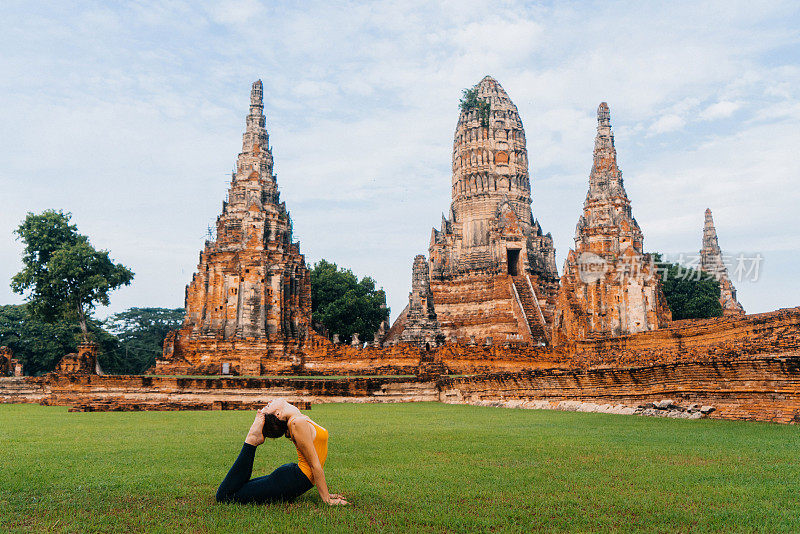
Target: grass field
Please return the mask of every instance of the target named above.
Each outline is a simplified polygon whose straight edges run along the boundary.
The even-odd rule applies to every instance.
[[[321,502],[314,488],[294,504],[266,506],[216,505],[213,494],[237,453],[254,415],[248,412],[67,413],[66,408],[0,404],[0,530],[14,532],[404,532],[491,532],[570,531],[579,532],[800,531],[800,427],[704,420],[691,421],[593,414],[474,407],[423,403],[390,405],[316,405],[309,414],[331,432],[326,474],[332,491],[345,494],[354,504],[349,507],[328,507]],[[283,439],[259,447],[254,477],[296,457],[291,443]]]

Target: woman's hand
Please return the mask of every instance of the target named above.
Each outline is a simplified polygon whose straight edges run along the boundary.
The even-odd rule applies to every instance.
[[[342,496],[338,494],[330,494],[328,498],[325,502],[329,505],[349,505],[350,503]]]
[[[263,429],[265,421],[265,416],[262,411],[258,411],[245,440],[245,442],[256,447],[264,443],[265,439],[263,435]]]

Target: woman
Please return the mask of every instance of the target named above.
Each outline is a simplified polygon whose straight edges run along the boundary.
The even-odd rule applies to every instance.
[[[258,503],[282,501],[292,501],[315,485],[323,501],[330,505],[349,505],[342,495],[329,493],[323,468],[327,455],[328,432],[305,415],[296,407],[282,399],[273,399],[266,407],[259,410],[245,440],[242,450],[216,493],[216,502]],[[265,437],[276,438],[284,435],[293,442],[298,452],[298,463],[286,463],[267,476],[250,479],[256,448],[265,441]]]

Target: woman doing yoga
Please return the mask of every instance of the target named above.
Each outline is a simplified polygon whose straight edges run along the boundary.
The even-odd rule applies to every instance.
[[[327,454],[328,431],[314,422],[297,408],[283,399],[274,399],[264,408],[258,411],[239,455],[216,493],[216,501],[221,502],[256,503],[292,501],[316,485],[323,502],[332,505],[344,505],[349,504],[341,495],[329,493],[323,469]],[[252,470],[256,447],[264,443],[265,437],[276,438],[286,436],[294,443],[298,454],[298,463],[286,463],[267,476],[251,479]]]

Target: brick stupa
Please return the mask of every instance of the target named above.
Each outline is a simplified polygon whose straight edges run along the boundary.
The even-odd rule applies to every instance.
[[[597,131],[589,187],[582,214],[575,229],[575,250],[570,250],[565,261],[554,328],[559,342],[598,337],[618,336],[657,329],[672,318],[663,294],[659,277],[649,255],[643,253],[643,234],[632,213],[631,203],[627,196],[618,164],[608,105],[604,102],[599,105],[597,116]]]
[[[439,327],[434,307],[433,296],[430,286],[429,266],[424,255],[417,255],[414,260],[412,271],[412,290],[409,295],[409,304],[403,312],[405,316],[404,328],[399,333],[399,341],[417,344],[421,346],[427,345],[428,347],[440,344],[444,341],[444,337]]]
[[[742,315],[746,312],[738,301],[736,295],[736,290],[729,278],[727,269],[723,261],[722,252],[719,246],[717,234],[714,224],[711,209],[705,209],[705,216],[701,254],[701,270],[711,274],[720,282],[720,301],[724,315]]]
[[[173,366],[186,365],[195,372],[257,375],[265,372],[275,360],[299,360],[300,346],[309,333],[311,306],[309,273],[298,244],[292,242],[292,223],[285,205],[280,199],[263,108],[263,88],[260,79],[251,86],[250,105],[242,146],[231,180],[228,197],[216,222],[216,239],[205,243],[196,272],[186,290],[186,315],[182,328],[166,337],[163,360],[157,363],[155,373]]]
[[[449,341],[518,341],[546,343],[549,337],[548,325],[553,315],[558,282],[552,236],[543,233],[539,224],[533,217],[525,133],[516,107],[497,81],[488,76],[475,86],[478,101],[489,104],[488,116],[482,116],[479,108],[462,108],[454,137],[452,168],[452,200],[448,217],[442,217],[441,230],[433,229],[429,249],[429,284],[415,284],[415,288],[430,287],[435,314],[408,313],[419,301],[431,305],[425,296],[412,294],[410,307],[400,315],[387,340],[391,342],[410,339],[402,330],[414,330],[414,339],[428,342],[439,334]],[[429,326],[434,315],[439,329],[420,328],[419,321],[426,321]]]

